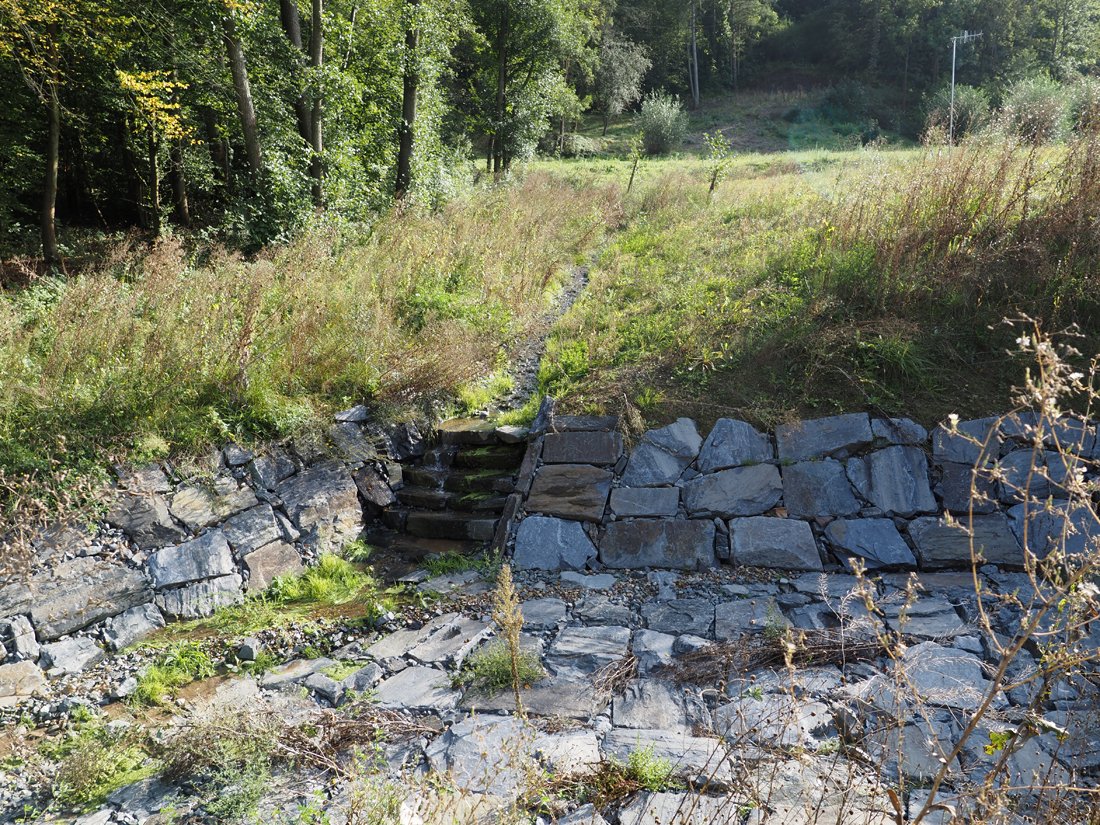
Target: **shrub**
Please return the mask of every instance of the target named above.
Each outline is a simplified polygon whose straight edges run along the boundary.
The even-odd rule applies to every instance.
[[[469,656],[465,664],[462,680],[476,689],[491,693],[513,686],[512,656],[507,640],[501,639],[490,643]],[[518,681],[521,686],[529,685],[541,679],[545,674],[537,655],[530,651],[520,651],[516,659],[516,669],[518,673]]]
[[[1075,83],[1071,91],[1071,117],[1074,128],[1083,132],[1093,132],[1100,131],[1100,78],[1091,76],[1083,76]]]
[[[672,779],[673,765],[670,760],[656,756],[652,744],[628,753],[627,770],[628,775],[648,791],[655,792],[668,791],[682,786]]]
[[[564,136],[561,147],[561,155],[564,157],[578,157],[582,158],[591,157],[598,154],[600,150],[600,146],[599,142],[580,134],[571,133]]]
[[[1005,94],[1002,111],[1007,128],[1013,133],[1024,139],[1034,143],[1052,142],[1065,137],[1070,125],[1071,93],[1066,87],[1047,76],[1037,76],[1016,81]]]
[[[678,148],[683,141],[687,126],[687,115],[683,110],[678,96],[671,95],[661,92],[656,92],[647,96],[643,101],[639,118],[639,123],[643,136],[644,147],[647,154],[652,155],[668,154]]]
[[[356,570],[350,562],[333,554],[327,554],[320,557],[317,564],[298,575],[279,577],[274,580],[267,592],[268,597],[284,604],[308,602],[337,605],[347,603],[374,581],[368,574]]]
[[[989,95],[982,89],[966,85],[956,85],[954,106],[955,116],[954,137],[958,139],[977,132],[988,124],[991,110]],[[931,97],[927,105],[926,127],[927,131],[943,129],[946,133],[950,128],[951,96],[950,87],[945,87]]]

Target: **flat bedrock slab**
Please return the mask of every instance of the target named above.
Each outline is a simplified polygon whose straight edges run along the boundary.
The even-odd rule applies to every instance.
[[[763,597],[741,599],[719,603],[714,609],[715,623],[715,638],[721,641],[735,639],[748,634],[758,633],[770,629],[781,630],[791,625],[773,598]]]
[[[859,512],[860,506],[852,492],[843,463],[832,459],[825,459],[818,461],[804,461],[782,468],[783,502],[790,516],[805,518],[852,515]]]
[[[547,653],[546,664],[556,676],[571,678],[582,678],[626,656],[629,650],[630,628],[611,626],[589,627],[569,626],[561,631]]]
[[[535,476],[526,506],[528,511],[547,515],[598,523],[603,519],[612,479],[612,472],[606,469],[580,464],[544,465]]]
[[[807,522],[791,519],[758,516],[734,519],[729,522],[731,554],[732,562],[742,565],[782,569],[819,571],[823,569],[820,555],[810,526]]]
[[[667,426],[646,432],[632,452],[622,478],[622,485],[633,487],[672,485],[698,456],[702,440],[692,419],[682,418]]]
[[[672,776],[695,786],[717,791],[729,788],[735,780],[731,754],[724,743],[717,739],[693,736],[669,730],[614,728],[605,736],[601,747],[605,755],[626,763],[630,753],[643,749],[651,749],[654,758],[666,760],[670,763]]]
[[[165,548],[150,556],[147,565],[156,589],[227,575],[237,570],[224,531],[213,530],[197,538],[174,547]]]
[[[609,524],[600,545],[600,560],[604,565],[614,568],[632,568],[659,567],[694,570],[713,567],[715,563],[715,527],[711,520],[682,520],[638,519],[630,521],[619,521]]]
[[[960,519],[954,524],[948,524],[945,519],[933,516],[918,518],[910,523],[909,531],[925,569],[932,569],[971,566],[974,554],[988,563],[1005,566],[1020,567],[1024,561],[1022,549],[1006,515],[1001,513],[975,516],[972,522],[968,519]]]
[[[680,489],[675,487],[639,487],[637,488],[616,488],[611,491],[610,500],[610,510],[617,517],[669,517],[677,515],[680,498]]]
[[[460,793],[491,794],[502,797],[513,797],[532,764],[528,751],[535,734],[518,716],[494,719],[490,717],[469,717],[454,724],[427,747],[425,753],[433,769],[438,773],[447,776]]]
[[[769,464],[759,464],[725,470],[697,477],[684,485],[682,493],[685,506],[692,516],[729,518],[762,514],[775,507],[782,499],[783,491],[779,470],[776,466]]]
[[[551,433],[545,436],[542,453],[542,460],[549,464],[575,464],[614,465],[623,454],[623,438],[618,432],[583,431],[573,432]]]
[[[861,412],[779,425],[776,429],[776,436],[779,460],[784,462],[798,461],[832,455],[844,456],[871,444],[874,438],[869,417]]]
[[[875,570],[887,568],[916,568],[916,559],[891,519],[881,518],[862,519],[839,519],[829,524],[824,534],[834,547],[862,559],[868,569]]]
[[[380,707],[406,709],[413,711],[439,711],[453,710],[458,704],[461,695],[452,689],[449,675],[444,671],[422,666],[411,666],[381,682],[377,687],[376,700]]]
[[[647,602],[641,606],[641,615],[650,630],[678,635],[687,634],[706,637],[711,634],[713,618],[713,608],[711,602],[703,599],[674,599],[667,602]]]
[[[92,557],[82,557],[62,563],[51,571],[36,575],[29,582],[26,594],[28,600],[23,609],[28,609],[39,640],[50,641],[152,600],[152,592],[148,581],[143,573],[120,565],[98,560]]]
[[[697,726],[709,726],[710,713],[702,699],[696,694],[670,682],[650,678],[632,681],[620,695],[612,699],[612,724],[617,728],[665,730],[690,735]]]
[[[848,476],[856,490],[862,497],[887,514],[909,517],[921,513],[933,513],[939,509],[931,491],[925,454],[920,448],[895,446],[873,452],[861,459],[851,459],[846,463]]]
[[[566,570],[583,570],[588,562],[596,557],[596,549],[579,522],[543,516],[529,516],[520,523],[517,532],[513,562],[517,569]]]
[[[774,460],[775,455],[769,438],[744,421],[722,418],[717,421],[704,442],[698,456],[697,466],[700,472],[707,473],[724,469]]]

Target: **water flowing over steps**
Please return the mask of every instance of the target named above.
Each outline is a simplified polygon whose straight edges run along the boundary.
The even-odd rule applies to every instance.
[[[433,443],[420,458],[412,458],[402,465],[402,486],[396,490],[397,503],[385,509],[380,516],[381,525],[369,528],[365,536],[366,542],[384,552],[383,575],[396,577],[408,572],[427,556],[453,554],[471,555],[484,550],[493,538],[510,493],[515,490],[515,479],[526,449],[525,435],[516,428],[500,429],[490,421],[479,419],[456,419],[442,423],[436,432]]]

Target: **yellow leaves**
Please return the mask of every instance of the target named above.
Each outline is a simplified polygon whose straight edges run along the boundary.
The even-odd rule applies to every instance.
[[[131,71],[117,70],[116,74],[121,87],[129,96],[140,119],[139,129],[148,129],[167,139],[178,139],[187,137],[190,131],[182,116],[180,103],[174,99],[177,91],[187,88],[187,84],[174,79],[170,71],[147,71],[141,70]]]

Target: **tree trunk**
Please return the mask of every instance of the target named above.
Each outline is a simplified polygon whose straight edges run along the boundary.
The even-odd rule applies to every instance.
[[[319,207],[323,205],[323,178],[324,174],[323,163],[322,108],[323,103],[321,94],[319,90],[313,102],[310,123],[311,145],[312,151],[310,167],[310,174],[313,182],[311,188],[313,204]],[[323,15],[323,0],[312,0],[312,19],[310,41],[310,61],[318,76],[323,65],[323,46],[324,42]]]
[[[399,148],[396,178],[395,197],[399,200],[405,196],[411,185],[411,162],[414,148],[418,90],[419,80],[417,54],[419,38],[419,31],[416,27],[415,15],[419,0],[406,0],[410,18],[405,38],[406,48],[403,87],[402,120],[399,129]]]
[[[209,108],[203,108],[202,115],[209,150],[214,167],[218,176],[228,192],[232,192],[232,185],[229,150],[226,142],[219,132],[216,112]]]
[[[243,134],[250,173],[254,181],[259,179],[262,169],[262,158],[256,113],[251,92],[243,47],[238,37],[234,20],[228,13],[223,18],[224,38],[234,86],[238,112]]]
[[[56,205],[58,186],[60,139],[60,121],[61,117],[58,84],[59,65],[57,47],[58,28],[56,23],[51,23],[48,27],[47,75],[45,84],[47,117],[47,145],[44,182],[40,216],[40,225],[43,256],[47,269],[52,270],[62,266],[56,235]]]
[[[303,45],[299,12],[295,0],[280,0],[280,21],[288,40],[296,53],[296,59],[300,66],[302,61]],[[301,86],[301,79],[299,75],[299,92],[293,106],[295,112],[298,130],[301,137],[308,145],[312,145],[311,115],[309,106]]]
[[[697,39],[696,28],[696,0],[692,0],[691,11],[690,51],[689,66],[689,83],[693,100],[693,108],[698,108],[700,104],[700,95],[698,73]]]
[[[501,131],[504,127],[506,110],[507,70],[508,59],[507,44],[510,27],[510,22],[507,5],[498,28],[497,49],[497,89],[495,133],[493,143],[494,159],[493,172],[498,179],[505,170],[505,147]]]
[[[160,221],[159,170],[159,142],[156,138],[152,129],[150,127],[147,138],[149,204],[151,228],[155,236],[160,235],[161,225]]]
[[[180,143],[176,141],[170,146],[170,173],[173,195],[175,221],[184,228],[190,225],[190,219],[188,197],[185,172],[183,164],[183,155]]]

